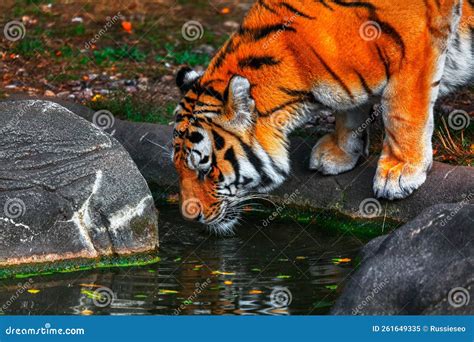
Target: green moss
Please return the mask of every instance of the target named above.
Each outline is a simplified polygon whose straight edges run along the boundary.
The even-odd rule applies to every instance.
[[[95,110],[100,110],[104,109],[110,111],[114,116],[128,121],[139,122],[148,122],[162,124],[168,124],[173,118],[173,112],[176,107],[176,102],[170,102],[161,106],[127,94],[117,94],[117,95],[109,98],[105,98],[100,100],[87,103],[87,106]]]
[[[126,267],[131,267],[144,266],[157,263],[161,259],[154,253],[143,253],[138,255],[128,256],[117,256],[105,257],[98,259],[78,259],[51,263],[47,263],[24,265],[16,267],[11,267],[0,269],[0,279],[11,278],[13,277],[19,279],[29,278],[37,276],[42,276],[60,273],[69,273],[88,270],[105,268]]]

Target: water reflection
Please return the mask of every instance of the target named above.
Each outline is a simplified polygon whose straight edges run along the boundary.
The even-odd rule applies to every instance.
[[[324,234],[317,226],[307,226],[296,223],[275,223],[261,231],[251,223],[240,227],[235,237],[219,238],[208,234],[201,227],[183,222],[175,210],[163,210],[160,216],[160,262],[150,266],[100,270],[35,277],[30,288],[36,291],[24,292],[11,302],[19,287],[18,280],[3,281],[0,292],[0,307],[4,314],[15,314],[132,315],[220,315],[224,314],[245,315],[272,315],[323,314],[327,312],[337,296],[337,287],[347,276],[354,266],[352,261],[362,243],[356,238],[349,236],[336,236]],[[96,302],[105,299],[95,295],[100,287],[110,289],[114,298],[104,307],[98,306]],[[285,289],[275,295],[275,290]],[[8,306],[2,305],[10,301]]]

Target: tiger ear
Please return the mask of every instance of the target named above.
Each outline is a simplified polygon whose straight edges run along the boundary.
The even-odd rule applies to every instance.
[[[227,107],[231,112],[233,116],[231,120],[232,124],[245,127],[252,123],[255,109],[255,103],[251,96],[250,91],[251,87],[250,82],[246,78],[239,76],[234,76],[230,81],[227,93]]]
[[[182,94],[183,94],[187,93],[201,76],[202,74],[188,67],[182,67],[178,72],[176,79],[176,83]]]

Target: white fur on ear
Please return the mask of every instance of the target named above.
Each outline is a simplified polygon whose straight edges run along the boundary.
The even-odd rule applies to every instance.
[[[231,80],[229,86],[229,105],[233,112],[234,116],[231,121],[233,125],[241,126],[246,127],[253,122],[253,113],[255,109],[255,101],[251,98],[250,89],[251,86],[249,80],[245,78],[240,76],[234,76]]]
[[[176,78],[176,83],[177,85],[180,89],[183,94],[184,94],[190,89],[191,89],[195,82],[202,76],[203,72],[198,72],[190,68],[186,67],[185,67],[180,70],[179,71]]]
[[[192,70],[185,74],[184,79],[184,83],[189,84],[189,83],[193,83],[203,74],[194,70]]]

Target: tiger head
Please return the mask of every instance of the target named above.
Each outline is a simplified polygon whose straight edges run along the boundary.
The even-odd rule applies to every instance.
[[[185,96],[175,110],[176,118],[173,145],[173,161],[179,175],[181,211],[184,218],[205,224],[212,230],[219,233],[231,232],[233,227],[238,221],[243,202],[251,198],[256,193],[270,190],[283,180],[280,175],[273,175],[264,151],[253,139],[254,129],[257,118],[254,101],[251,96],[251,85],[245,77],[237,76],[231,77],[224,90],[218,91],[209,84],[213,82],[204,82],[200,74],[188,68],[184,68],[177,74],[177,85]]]

